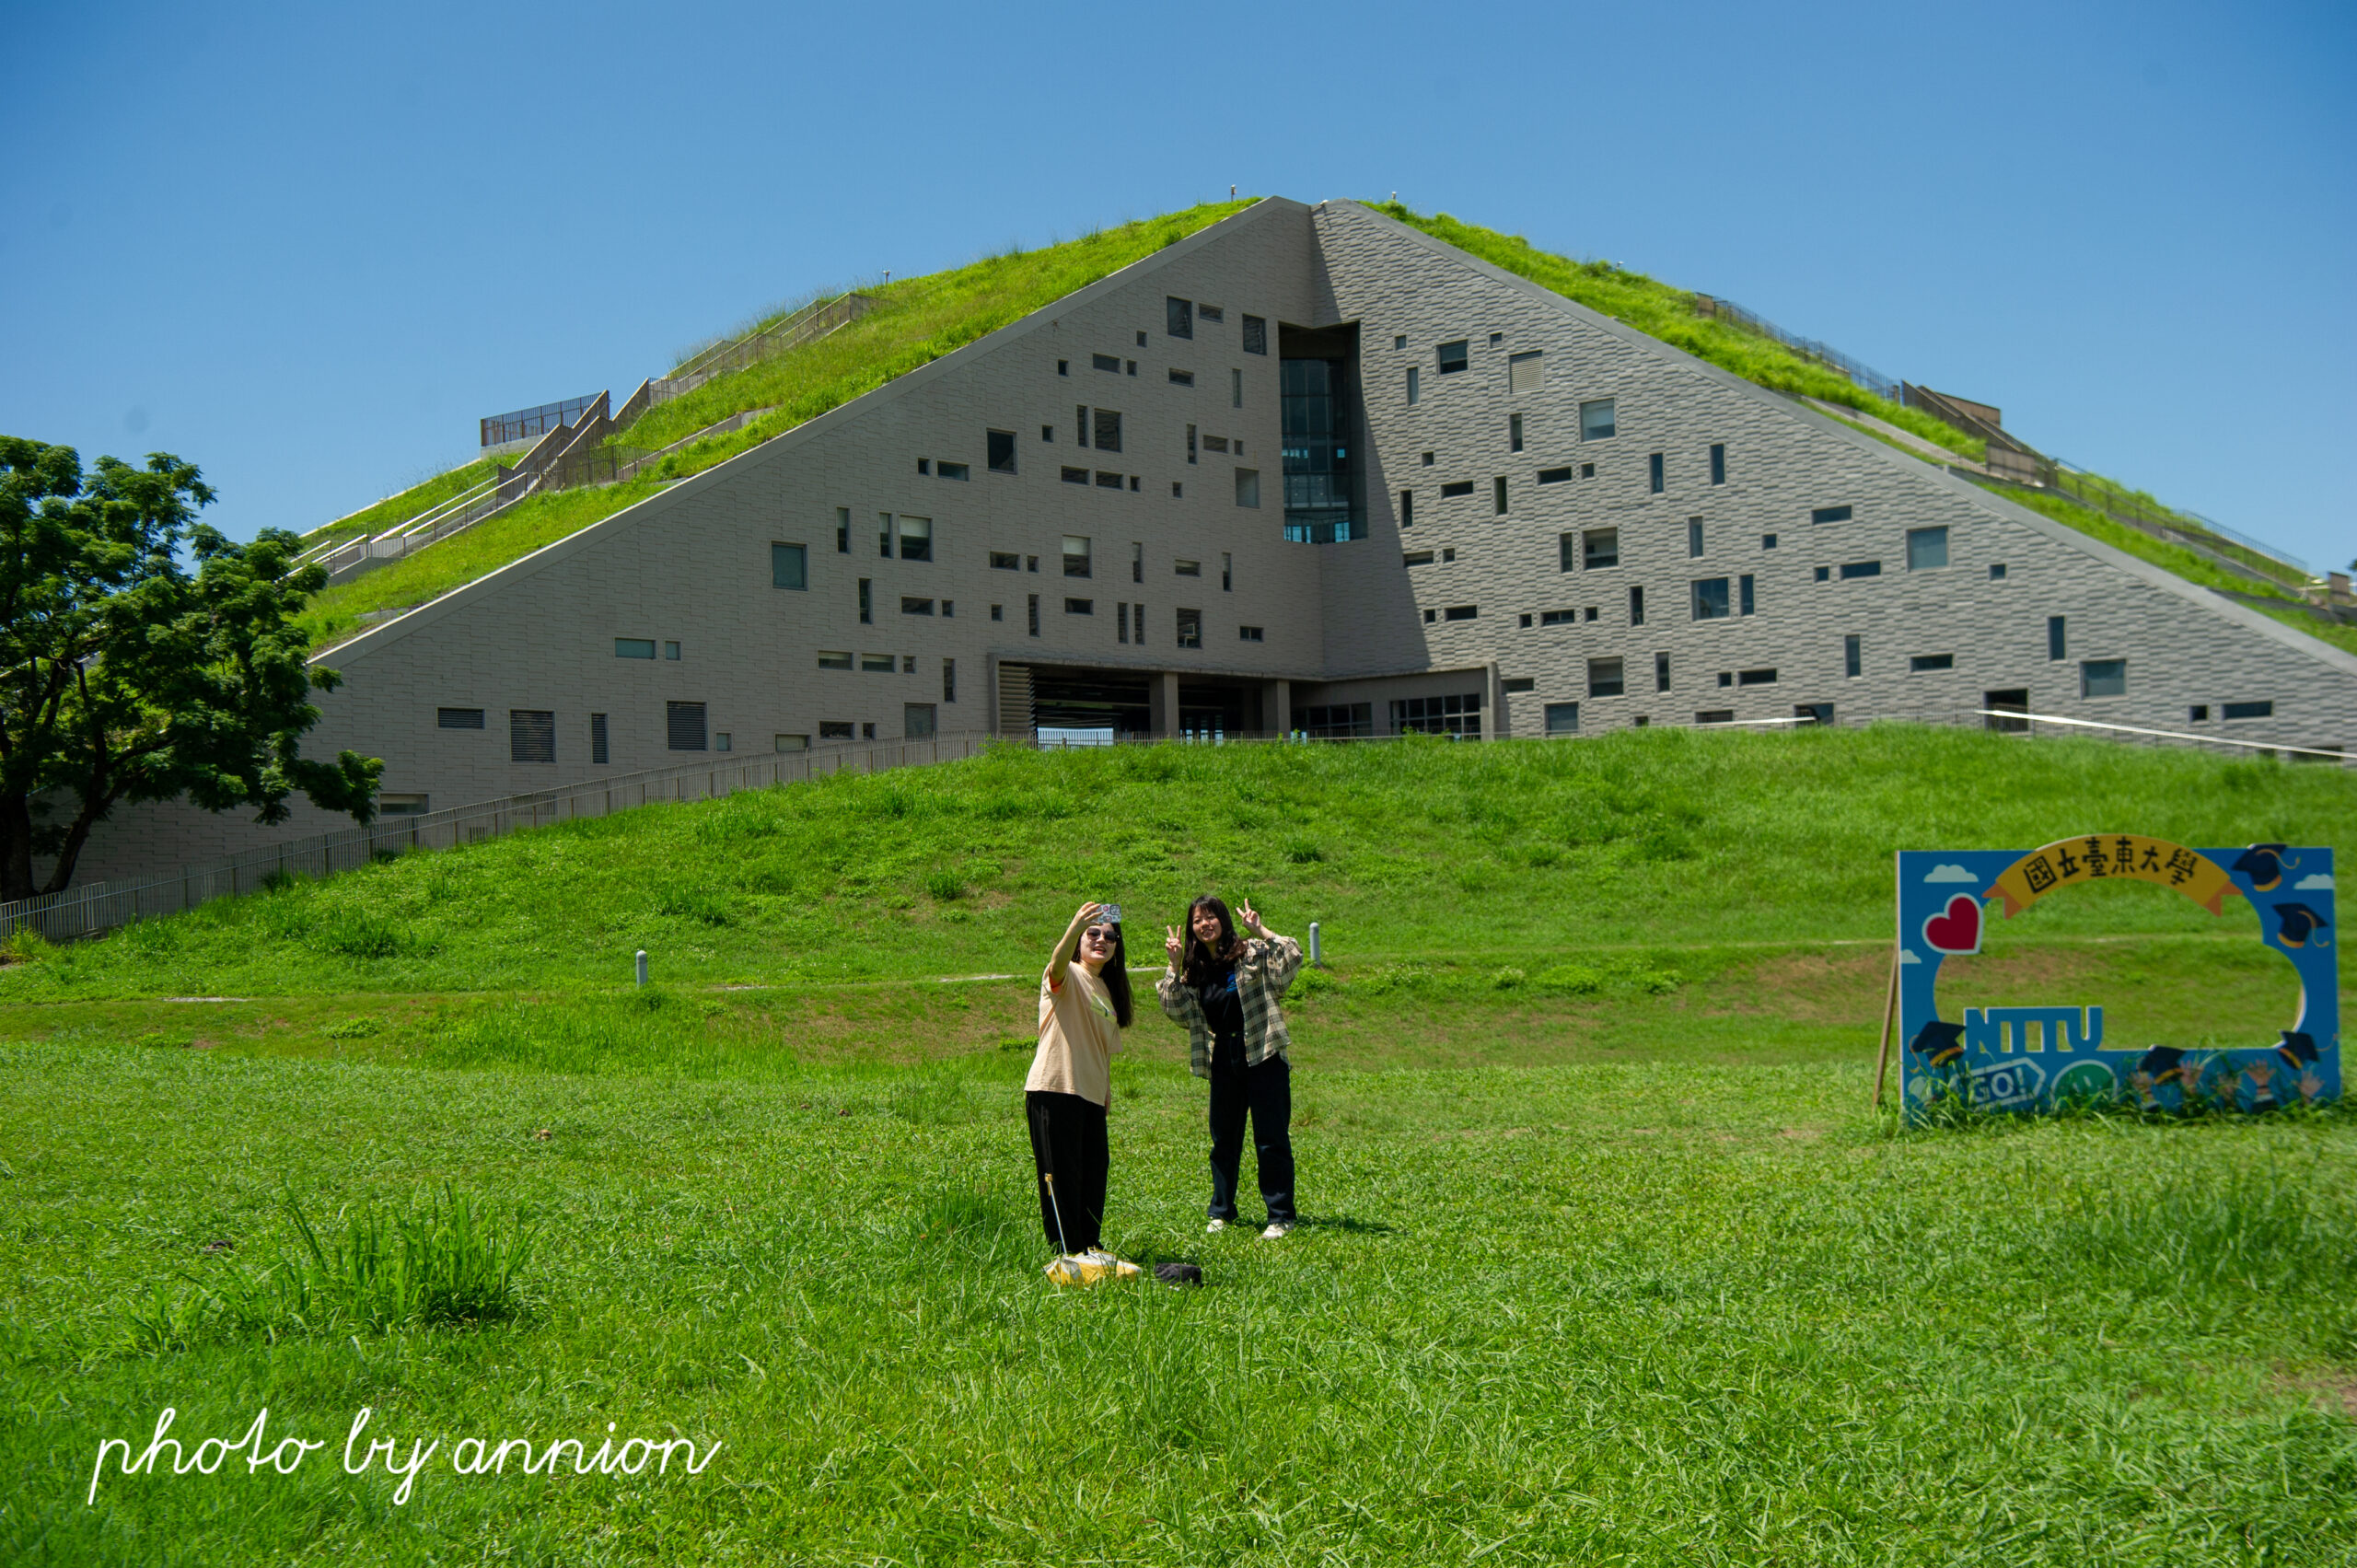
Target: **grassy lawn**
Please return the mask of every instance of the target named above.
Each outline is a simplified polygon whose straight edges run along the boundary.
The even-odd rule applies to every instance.
[[[0,1561],[14,1562],[1701,1562],[2346,1563],[2357,1533],[2357,1114],[2161,1123],[2095,1118],[1902,1132],[1868,1106],[1894,847],[2030,844],[2099,823],[2202,842],[2347,841],[2351,784],[2340,771],[1895,726],[1788,736],[1643,732],[1586,744],[1016,752],[550,830],[234,901],[0,969]],[[1047,1286],[1020,1109],[1039,951],[1080,896],[1121,898],[1139,945],[1202,885],[1255,892],[1280,930],[1320,918],[1334,960],[1292,999],[1302,1228],[1281,1243],[1203,1235],[1202,1091],[1150,1002],[1117,1065],[1108,1242],[1135,1259],[1200,1262],[1203,1288]],[[2250,930],[2142,885],[2037,905],[1946,976],[1974,1004],[2100,999],[2117,1042],[2261,1038],[2289,1008],[2288,971]],[[449,1192],[537,1237],[514,1318],[373,1328],[319,1309],[205,1316],[298,1247],[289,1196],[316,1222],[415,1211]],[[184,1444],[249,1430],[327,1443],[291,1473],[108,1474],[85,1504],[102,1438],[145,1446],[165,1405]],[[577,1440],[591,1457],[609,1437],[694,1440],[702,1473],[470,1475],[450,1468],[461,1439]],[[365,1405],[372,1439],[438,1444],[414,1480],[343,1473],[344,1435]],[[628,988],[632,947],[655,950],[658,986]]]

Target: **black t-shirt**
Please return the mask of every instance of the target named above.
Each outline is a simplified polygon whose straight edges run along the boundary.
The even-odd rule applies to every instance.
[[[1240,1059],[1243,1047],[1243,1020],[1235,967],[1232,962],[1218,967],[1195,988],[1206,1022],[1213,1036],[1215,1056],[1233,1052]]]

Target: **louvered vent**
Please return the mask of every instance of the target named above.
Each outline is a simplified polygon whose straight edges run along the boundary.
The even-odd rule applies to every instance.
[[[552,711],[511,710],[511,761],[517,763],[549,764],[555,762],[554,714]]]
[[[1001,664],[998,668],[998,733],[1002,738],[1028,741],[1036,738],[1031,670],[1026,666]]]
[[[706,703],[673,701],[667,703],[668,749],[674,751],[703,751],[708,749]]]

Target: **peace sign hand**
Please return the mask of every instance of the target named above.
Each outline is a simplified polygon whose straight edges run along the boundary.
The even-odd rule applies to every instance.
[[[1257,912],[1247,900],[1240,903],[1238,912],[1246,929],[1258,936],[1265,936],[1266,933]]]
[[[1184,941],[1176,929],[1166,925],[1166,951],[1172,968],[1176,970],[1180,965],[1184,956]]]

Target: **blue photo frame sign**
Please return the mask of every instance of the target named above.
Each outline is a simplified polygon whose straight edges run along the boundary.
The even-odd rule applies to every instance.
[[[1897,995],[1903,1103],[1913,1119],[1943,1098],[1967,1097],[1980,1107],[2033,1113],[2069,1100],[2122,1101],[2152,1109],[2214,1109],[2258,1112],[2293,1103],[2324,1103],[2340,1097],[2337,944],[2332,850],[2324,847],[2258,844],[2220,849],[2190,849],[2142,834],[2098,834],[2062,840],[2032,851],[1901,851],[1897,854]],[[1966,1008],[1957,1019],[1939,1016],[1935,988],[1944,959],[1979,952],[1990,921],[2008,918],[2046,895],[2110,878],[2136,879],[2173,888],[2218,914],[2228,898],[2247,899],[2259,912],[2262,940],[2290,961],[2301,983],[2300,1011],[2274,1044],[2206,1051],[2160,1047],[2107,1048],[2100,1005]]]

